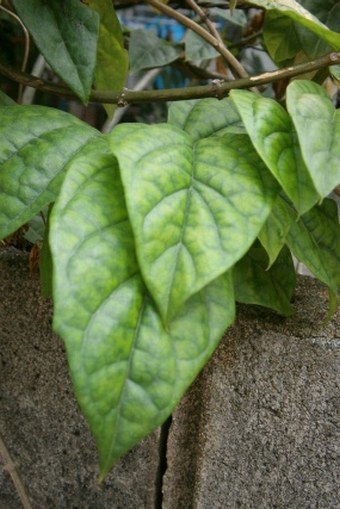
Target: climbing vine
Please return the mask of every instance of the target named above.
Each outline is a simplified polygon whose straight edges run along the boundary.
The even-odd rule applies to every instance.
[[[159,39],[146,31],[131,32],[129,50],[111,0],[66,1],[12,0],[16,16],[26,27],[36,47],[63,83],[52,83],[0,61],[0,74],[21,84],[66,97],[77,96],[82,102],[98,101],[104,104],[108,115],[113,116],[115,105],[170,100],[167,121],[159,124],[123,123],[104,134],[66,112],[50,107],[17,104],[1,91],[0,101],[0,236],[4,239],[41,212],[49,209],[40,266],[43,290],[54,298],[54,329],[65,342],[75,392],[97,442],[102,478],[122,455],[167,418],[214,351],[227,327],[235,320],[235,301],[266,306],[287,317],[294,311],[291,301],[295,286],[293,255],[330,289],[330,314],[335,310],[340,283],[340,242],[337,204],[332,198],[340,182],[340,115],[325,83],[338,84],[340,57],[340,21],[335,1],[325,0],[321,9],[317,0],[260,0],[209,6],[190,0],[187,13],[155,0],[148,3],[185,26],[188,31],[183,44]],[[135,91],[124,88],[128,67],[140,70],[177,64],[202,82],[177,89]],[[277,66],[249,76],[241,51],[254,40]],[[239,28],[236,43],[206,15],[221,17]],[[242,36],[255,14],[262,20],[256,35]],[[207,60],[219,61],[219,70],[206,68]],[[195,55],[194,50],[203,57],[194,62],[184,55]],[[0,6],[11,10],[5,1]]]

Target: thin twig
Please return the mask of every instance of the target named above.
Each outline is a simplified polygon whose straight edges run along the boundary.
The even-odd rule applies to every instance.
[[[30,47],[30,40],[29,33],[26,27],[18,16],[14,13],[0,4],[0,9],[2,10],[17,21],[21,27],[23,31],[25,39],[25,43],[23,59],[21,67],[21,72],[25,72],[28,60],[29,53]],[[18,103],[21,103],[23,92],[23,84],[19,85],[18,99]]]
[[[214,24],[210,19],[207,12],[196,3],[195,0],[186,0],[187,5],[197,14],[203,23],[205,23],[208,29],[213,36],[218,40],[220,39],[220,35],[216,28]]]
[[[241,39],[240,41],[233,43],[229,45],[229,49],[238,48],[246,45],[250,42],[256,39],[262,35],[263,34],[263,30],[262,29],[250,35]]]
[[[255,86],[260,86],[278,81],[285,78],[290,78],[316,70],[330,66],[340,64],[340,52],[332,52],[317,59],[298,65],[263,73],[255,76],[224,82],[221,80],[214,80],[211,84],[184,88],[156,90],[132,91],[125,89],[118,91],[92,91],[88,100],[94,102],[111,104],[115,104],[124,102],[124,105],[134,103],[159,102],[174,101],[212,97],[219,99],[226,97],[232,89],[248,89]],[[9,78],[17,82],[57,95],[65,97],[77,97],[67,87],[51,83],[44,80],[23,72],[15,70],[1,63],[0,64],[0,73]]]
[[[147,72],[136,84],[132,90],[137,91],[143,90],[148,87],[160,73],[162,69],[160,68],[156,68]],[[112,118],[111,119],[107,119],[103,126],[101,130],[102,133],[110,132],[113,128],[122,118],[127,110],[130,106],[130,104],[122,107],[116,110]]]
[[[18,473],[15,467],[15,465],[7,449],[3,440],[0,435],[0,455],[3,459],[5,464],[4,467],[9,473],[11,477],[21,501],[24,509],[32,509],[32,507],[23,485],[21,481]]]
[[[206,12],[197,4],[195,0],[186,0],[187,5],[192,8],[200,18],[206,25],[211,34],[217,42],[216,49],[221,55],[229,65],[236,73],[238,77],[246,77],[249,75],[244,68],[240,63],[234,56],[226,47],[220,34],[216,28],[214,24],[209,18]]]
[[[147,3],[164,14],[174,19],[184,26],[192,30],[205,40],[219,52],[239,77],[247,77],[248,75],[241,64],[238,61],[219,39],[218,39],[203,27],[184,15],[178,11],[163,3],[159,0],[146,0]]]
[[[207,80],[208,79],[215,79],[224,81],[228,81],[228,77],[224,74],[197,66],[190,61],[186,61],[184,57],[180,57],[169,65],[173,67],[179,68],[184,72],[191,77],[203,79]]]

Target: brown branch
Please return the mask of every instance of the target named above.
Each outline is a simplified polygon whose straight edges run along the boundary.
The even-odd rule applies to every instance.
[[[211,34],[216,40],[216,44],[215,48],[239,77],[247,77],[248,75],[244,68],[241,64],[230,51],[226,47],[221,36],[216,28],[214,24],[209,18],[206,12],[197,4],[195,0],[186,0],[188,5],[201,19],[206,25]]]
[[[184,57],[179,57],[178,59],[170,63],[171,66],[180,69],[190,77],[208,80],[216,79],[224,81],[228,81],[227,77],[226,75],[197,66],[190,61],[186,61]]]
[[[4,467],[9,473],[22,503],[24,509],[32,509],[32,507],[19,476],[16,470],[15,465],[6,447],[4,442],[0,435],[0,455],[4,461]]]
[[[212,97],[219,99],[225,98],[232,89],[247,89],[258,86],[297,76],[306,73],[333,65],[340,64],[340,52],[332,52],[317,59],[301,64],[261,74],[256,76],[225,82],[219,80],[215,80],[209,85],[172,89],[155,90],[133,91],[126,89],[119,91],[92,91],[89,100],[92,102],[116,104],[123,106],[134,103],[159,102],[174,101]],[[0,73],[9,78],[17,82],[57,95],[67,97],[77,97],[66,87],[54,84],[20,71],[14,70],[0,63]]]
[[[220,53],[229,65],[239,77],[247,77],[248,75],[243,67],[227,48],[225,46],[220,36],[217,38],[206,29],[178,11],[163,3],[159,0],[146,0],[147,3],[164,14],[174,19],[184,26],[190,29],[205,40]],[[197,4],[189,1],[191,7],[196,9]]]

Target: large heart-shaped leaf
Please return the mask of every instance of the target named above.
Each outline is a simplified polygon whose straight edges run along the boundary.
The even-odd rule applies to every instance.
[[[168,118],[168,122],[173,125],[179,127],[189,134],[194,141],[211,136],[222,136],[227,133],[245,133],[245,129],[238,112],[235,107],[234,103],[228,97],[222,100],[218,100],[213,98],[206,98],[208,99],[196,100],[180,101],[172,103],[169,109]]]
[[[327,196],[340,182],[340,111],[335,109],[325,90],[320,86],[313,82],[305,80],[296,80],[287,87],[287,107],[297,132],[303,157],[316,189],[322,197]]]
[[[296,280],[294,264],[290,253],[287,247],[283,248],[271,268],[267,270],[268,260],[267,255],[264,249],[260,245],[256,244],[249,251],[235,266],[233,270],[233,276],[236,300],[243,303],[261,305],[272,309],[285,316],[290,316],[293,312],[293,308],[290,302],[295,288]]]
[[[86,3],[98,13],[100,18],[99,34],[97,48],[97,56],[95,72],[96,86],[97,89],[111,90],[121,90],[125,84],[128,71],[128,53],[124,46],[124,40],[120,24],[114,9],[112,0],[87,0]],[[104,105],[105,109],[109,116],[111,116],[116,106],[112,105]]]
[[[308,269],[321,281],[324,282],[335,294],[340,288],[340,227],[338,219],[338,212],[336,204],[333,200],[325,199],[322,205],[315,207],[300,218],[298,222],[292,222],[291,228],[287,237],[287,245],[298,259],[305,264]]]
[[[93,137],[99,135],[97,131],[69,114],[49,108],[37,106],[8,106],[0,109],[0,238],[7,236],[27,221],[55,199],[63,179],[65,167],[75,154]]]
[[[226,273],[190,299],[165,331],[151,297],[147,294],[139,272],[134,250],[134,242],[124,201],[124,195],[115,158],[107,150],[105,139],[98,138],[87,145],[69,167],[60,195],[52,212],[50,238],[55,267],[54,292],[55,313],[54,324],[56,331],[64,338],[76,394],[83,411],[89,422],[99,449],[102,478],[117,459],[158,425],[165,420],[216,347],[224,330],[234,318],[233,290],[230,276]]]
[[[12,0],[19,15],[27,27],[41,53],[53,69],[77,95],[81,98],[83,102],[87,102],[91,90],[96,62],[96,53],[99,24],[99,15],[77,0],[69,0],[61,2],[57,0]]]
[[[135,238],[137,254],[144,280],[158,306],[164,321],[172,317],[188,298],[230,268],[249,248],[267,217],[277,192],[276,183],[254,150],[247,135],[228,135],[201,139],[194,143],[184,131],[167,124],[151,126],[131,124],[125,124],[117,127],[111,134],[111,147],[119,162],[127,203],[128,211]]]
[[[235,90],[230,93],[237,107],[249,135],[257,151],[280,184],[301,215],[309,210],[320,198],[314,187],[313,182],[303,160],[294,126],[287,112],[274,100],[262,97],[250,92],[239,90]]]

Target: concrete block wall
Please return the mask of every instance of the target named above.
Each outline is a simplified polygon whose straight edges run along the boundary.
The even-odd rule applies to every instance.
[[[73,394],[63,344],[51,331],[51,306],[40,295],[38,274],[29,274],[26,256],[14,250],[0,253],[0,432],[15,463],[32,505],[33,509],[145,509],[154,508],[158,495],[157,485],[159,462],[159,431],[153,434],[121,460],[100,486],[97,482],[98,474],[98,463],[95,446],[87,425],[79,410]],[[18,509],[22,507],[10,477],[0,457],[0,509]]]
[[[327,292],[315,281],[306,277],[301,279],[296,295],[296,315],[288,320],[256,307],[240,307],[236,324],[227,332],[214,356],[185,396],[174,414],[166,443],[158,430],[121,460],[101,486],[97,484],[97,458],[93,441],[73,396],[62,342],[51,332],[51,308],[40,296],[37,275],[28,273],[26,256],[10,248],[0,253],[0,433],[13,457],[34,509],[300,509],[340,509],[340,313],[325,325],[324,320],[327,310]],[[0,457],[0,509],[20,509],[21,505],[8,473]],[[166,472],[161,475],[166,447]]]
[[[167,449],[168,465],[163,484],[165,509],[340,509],[340,312],[327,324],[323,323],[327,312],[327,291],[310,277],[301,277],[295,300],[296,313],[292,318],[283,319],[270,312],[254,307],[240,307],[236,324],[229,329],[211,360],[174,413]]]

